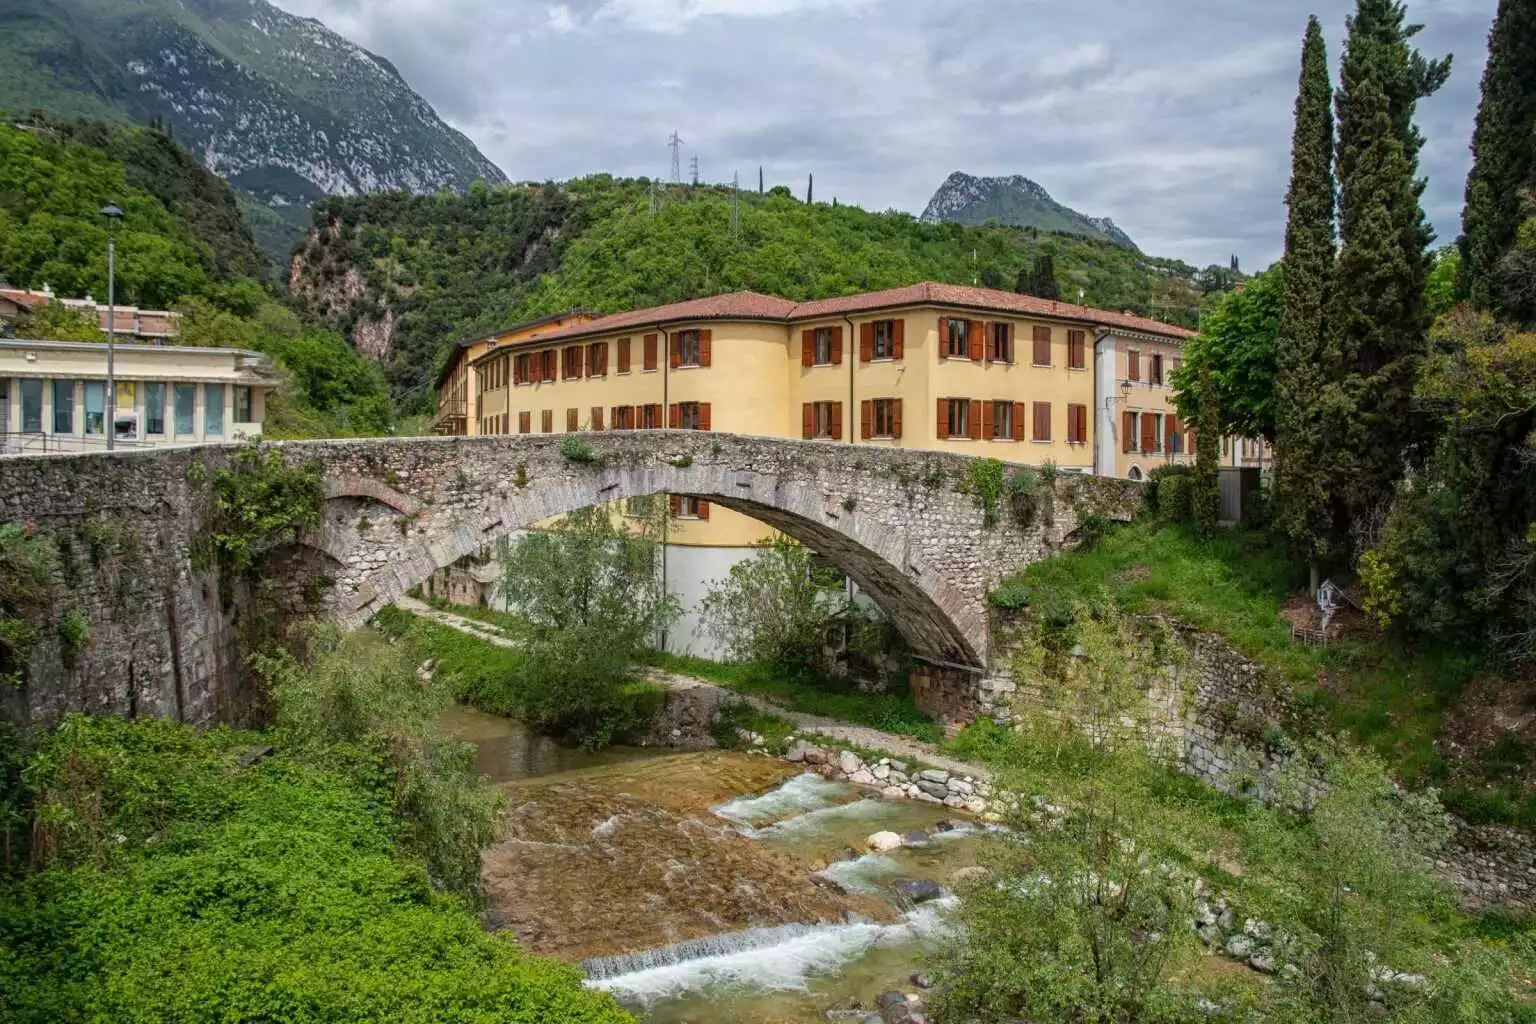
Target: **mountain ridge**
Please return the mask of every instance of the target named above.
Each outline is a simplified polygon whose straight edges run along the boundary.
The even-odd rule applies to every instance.
[[[951,173],[934,193],[920,218],[925,223],[955,223],[976,226],[992,221],[1009,226],[1029,228],[1100,238],[1139,252],[1137,244],[1108,217],[1093,217],[1067,207],[1055,200],[1043,186],[1022,175],[983,177],[957,170]]]

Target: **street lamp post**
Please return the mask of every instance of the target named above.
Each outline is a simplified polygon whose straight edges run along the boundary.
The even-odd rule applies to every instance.
[[[107,220],[109,234],[108,257],[108,309],[109,313],[107,338],[106,429],[106,448],[110,451],[115,449],[115,416],[116,404],[114,356],[115,352],[115,228],[117,221],[123,217],[123,212],[116,204],[108,203],[100,212]]]

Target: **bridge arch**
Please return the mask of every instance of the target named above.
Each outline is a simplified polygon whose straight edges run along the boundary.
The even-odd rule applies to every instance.
[[[335,616],[357,625],[440,569],[540,521],[594,505],[661,493],[694,496],[747,515],[807,545],[843,570],[883,609],[920,658],[935,664],[982,671],[989,655],[986,592],[998,579],[1055,548],[1077,525],[1082,502],[1058,500],[1055,514],[1023,523],[1008,514],[989,520],[967,483],[971,459],[946,453],[684,431],[641,431],[581,435],[405,439],[326,443],[320,468],[331,497],[320,531],[325,552],[343,563],[328,598]],[[1076,488],[1123,483],[1080,477]],[[311,445],[296,443],[292,455],[300,458]]]

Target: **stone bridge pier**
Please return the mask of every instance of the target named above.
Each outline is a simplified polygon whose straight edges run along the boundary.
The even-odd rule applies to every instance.
[[[991,651],[986,593],[1001,579],[1064,545],[1089,513],[1128,519],[1139,501],[1139,487],[1126,481],[1066,474],[1038,488],[1031,514],[1019,515],[1007,495],[998,496],[989,515],[975,484],[975,459],[953,454],[865,445],[668,430],[579,434],[343,440],[281,443],[285,462],[316,466],[327,494],[319,526],[274,562],[272,584],[289,590],[318,588],[323,608],[344,623],[358,625],[434,572],[543,520],[593,505],[662,493],[695,496],[751,516],[814,549],[849,575],[887,614],[924,664],[914,683],[921,703],[942,714],[963,708],[987,672]],[[94,643],[66,670],[56,650],[34,656],[24,717],[50,719],[70,709],[167,714],[198,722],[226,720],[241,669],[237,622],[214,599],[215,581],[190,558],[207,508],[207,476],[232,453],[230,445],[0,460],[0,520],[29,520],[46,529],[108,520],[141,551],[154,551],[152,578],[115,583],[121,602],[88,609]]]

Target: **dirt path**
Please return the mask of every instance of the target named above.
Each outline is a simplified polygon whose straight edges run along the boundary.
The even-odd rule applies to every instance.
[[[698,677],[682,675],[655,668],[646,670],[646,678],[668,689],[678,690],[707,687],[747,703],[760,711],[790,721],[799,733],[816,734],[864,749],[878,751],[900,759],[916,760],[952,773],[985,781],[991,781],[991,773],[984,767],[946,756],[933,745],[916,739],[838,720],[791,710],[759,696],[739,693]],[[436,609],[411,597],[400,597],[394,604],[401,609],[459,631],[497,647],[515,648],[516,644],[494,625]]]

